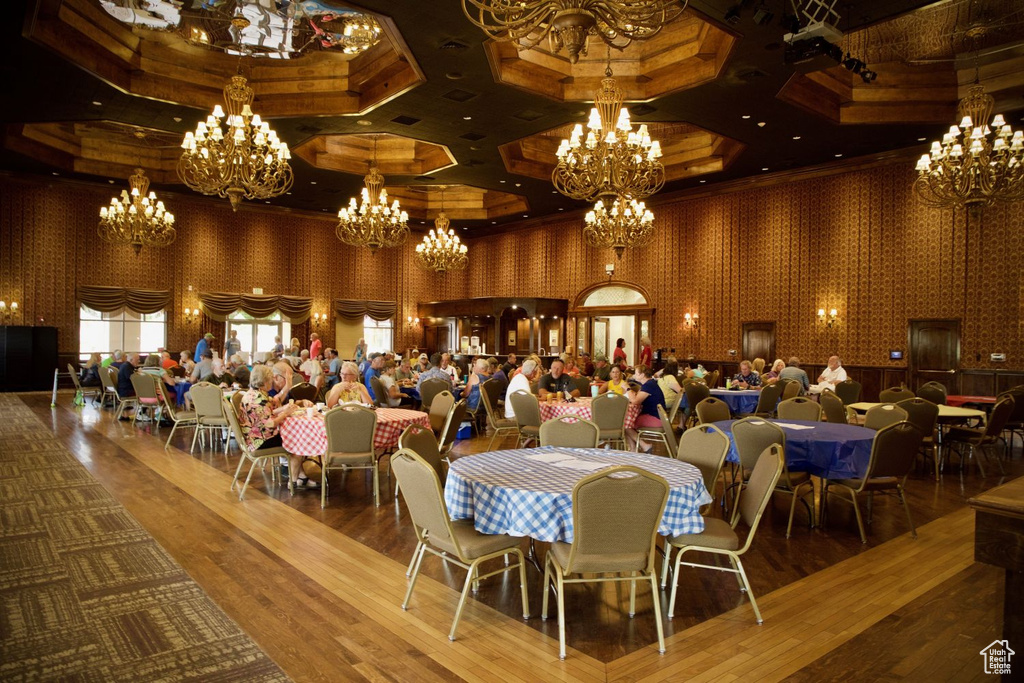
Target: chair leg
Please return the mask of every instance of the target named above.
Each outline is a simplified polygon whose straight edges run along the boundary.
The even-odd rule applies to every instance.
[[[558,616],[559,637],[560,645],[560,659],[564,660],[566,657],[565,618],[564,597],[564,582],[561,572],[556,574],[557,588]]]
[[[660,585],[662,590],[666,589],[669,570],[669,566],[672,547],[666,540],[665,544],[664,557],[662,565],[662,573]]]
[[[190,454],[194,452],[196,442],[200,434],[202,429],[201,425],[197,423],[193,438],[190,449]]]
[[[913,522],[908,504],[906,500],[902,486],[898,486],[897,489],[897,494],[903,506],[911,531],[912,538],[916,539],[917,535],[915,526]]]
[[[542,585],[542,603],[541,616],[542,620],[547,620],[548,616],[548,602],[551,580],[551,566],[546,556],[544,574]]]
[[[630,618],[633,618],[635,616],[636,588],[636,581],[634,577],[634,580],[630,581],[630,604],[628,613]],[[631,572],[631,576],[636,577],[636,571]]]
[[[763,624],[763,619],[756,602],[755,597],[751,588],[741,560],[738,556],[730,555],[733,560],[744,585],[758,624]]]
[[[979,457],[975,458],[975,453],[976,449],[973,443],[970,446],[970,458],[976,460],[978,468],[980,473],[983,478],[987,476],[984,467],[982,463],[982,459],[985,458],[984,453],[980,451]],[[979,451],[984,449],[978,449]]]
[[[676,600],[679,581],[679,575],[681,567],[681,562],[685,548],[681,548],[677,553],[674,565],[673,582],[670,598],[668,615],[668,619],[671,620],[674,616],[674,609]]]
[[[474,580],[477,575],[479,560],[475,560],[470,566],[459,600],[449,636],[449,640],[454,642],[456,639],[456,633],[461,614],[468,596],[469,591],[472,585],[476,583]]]
[[[425,544],[421,542],[417,547],[417,551],[414,555],[414,562],[413,569],[405,597],[401,606],[403,610],[407,610],[408,606],[416,581],[418,577],[423,557],[426,548]]]
[[[526,620],[530,618],[526,571],[525,566],[526,562],[522,550],[518,549],[514,552],[518,557],[521,593],[523,606],[523,619]],[[506,567],[508,555],[506,553]]]
[[[326,467],[326,463],[323,463],[321,477],[321,508],[324,509],[326,505],[327,489],[328,484],[327,481],[327,476],[328,468]]]
[[[863,544],[867,543],[866,534],[864,524],[857,500],[855,491],[851,491],[851,498],[861,538]]]
[[[790,538],[791,534],[792,525],[795,513],[795,509],[797,501],[798,495],[796,490],[791,492],[792,498],[791,507],[789,515],[786,536],[787,539]]]
[[[176,430],[179,422],[175,421],[172,427],[172,429],[165,444],[165,449],[169,449],[170,443]]]
[[[249,469],[247,476],[239,494],[239,499],[240,501],[244,499],[244,494],[249,482],[254,469],[257,463],[257,459],[253,459],[252,463]]]
[[[246,457],[243,452],[243,456],[239,460],[230,489],[230,490],[234,490],[237,486],[238,477],[243,464],[246,459]]]
[[[418,555],[420,551],[423,544],[422,542],[418,542],[407,568],[406,575],[408,578],[412,572]]]
[[[380,506],[379,476],[379,464],[375,461],[372,474],[373,478],[375,508]]]
[[[661,615],[660,604],[660,597],[657,584],[657,579],[653,572],[649,576],[651,584],[653,609],[657,632],[658,632],[659,652],[663,653],[666,651],[664,639],[664,632]]]

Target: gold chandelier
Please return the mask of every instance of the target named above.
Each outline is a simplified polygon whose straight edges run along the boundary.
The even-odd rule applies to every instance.
[[[569,139],[562,140],[556,154],[558,160],[552,175],[553,184],[558,191],[574,200],[593,201],[603,196],[618,195],[639,199],[646,198],[661,189],[665,181],[664,167],[659,160],[662,155],[659,141],[651,139],[646,125],[641,125],[637,131],[633,131],[628,111],[623,105],[623,93],[617,86],[608,66],[600,89],[595,96],[595,105],[591,110],[585,139],[582,124],[576,124]]]
[[[1024,200],[1024,132],[1012,130],[1001,114],[991,118],[995,100],[985,92],[983,87],[975,81],[958,107],[959,126],[952,126],[941,142],[933,141],[930,152],[922,156],[917,165],[918,177],[914,184],[914,189],[925,204],[937,207],[981,207],[991,205],[994,201],[1009,202]],[[984,124],[991,119],[991,125]]]
[[[158,201],[154,192],[148,192],[149,182],[143,169],[136,168],[134,174],[129,177],[130,192],[122,190],[120,198],[112,198],[109,207],[100,208],[99,236],[110,242],[130,244],[137,255],[143,246],[162,247],[172,244],[176,237],[173,214],[166,210],[163,201]]]
[[[291,157],[287,144],[279,140],[275,131],[251,109],[254,93],[243,76],[235,75],[224,89],[225,112],[218,104],[205,122],[199,122],[194,133],[187,132],[181,146],[184,150],[177,167],[178,175],[188,187],[204,194],[228,197],[234,211],[243,199],[266,199],[282,195],[293,185],[293,173],[288,161]],[[220,127],[223,119],[227,130]]]
[[[468,263],[467,246],[461,243],[460,239],[450,227],[450,221],[443,209],[443,187],[442,189],[441,211],[435,219],[434,226],[416,247],[415,259],[418,265],[425,269],[441,273],[464,269]]]
[[[580,55],[587,56],[589,36],[596,36],[609,46],[622,50],[635,40],[646,40],[658,34],[665,25],[676,18],[685,10],[688,0],[565,0],[462,0],[462,7],[467,18],[494,39],[514,41],[518,50],[533,48],[548,36],[551,52],[558,53],[564,46],[571,63],[576,64]]]
[[[364,178],[364,187],[361,194],[361,203],[357,204],[356,198],[351,197],[348,206],[341,209],[338,214],[339,222],[336,228],[336,235],[343,243],[353,246],[366,246],[373,254],[379,248],[395,247],[403,243],[409,235],[408,213],[401,209],[397,198],[389,207],[386,189],[384,189],[384,178],[377,168],[376,157],[376,138],[375,136],[373,158],[369,163],[369,172]]]
[[[626,248],[638,248],[648,245],[654,237],[653,225],[654,215],[643,203],[620,195],[613,198],[609,209],[602,200],[598,200],[593,209],[585,215],[584,237],[590,246],[613,249],[618,259]]]
[[[340,46],[344,54],[358,54],[367,50],[377,44],[380,40],[381,28],[374,18],[368,15],[356,14],[345,18],[340,39],[336,40],[336,44]]]

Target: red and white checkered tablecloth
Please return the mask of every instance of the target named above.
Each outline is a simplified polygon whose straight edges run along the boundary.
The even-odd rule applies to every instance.
[[[563,401],[551,403],[540,401],[540,411],[542,422],[566,415],[575,415],[587,420],[593,420],[592,399],[587,397],[578,398],[573,404]],[[626,414],[624,425],[627,429],[633,428],[640,411],[640,405],[630,405]]]
[[[281,426],[280,432],[284,449],[294,455],[311,457],[323,455],[327,448],[327,440],[324,419],[321,415],[308,416],[303,415],[289,417]],[[410,424],[417,423],[429,428],[429,417],[425,412],[393,408],[379,408],[375,411],[377,416],[377,424],[374,436],[374,449],[381,450],[396,446],[400,435]]]

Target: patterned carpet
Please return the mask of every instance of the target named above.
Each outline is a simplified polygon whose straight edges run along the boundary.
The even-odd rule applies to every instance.
[[[16,396],[0,393],[0,680],[143,681],[197,679],[216,681],[287,681],[287,677],[245,633],[218,607],[137,521],[108,493]]]

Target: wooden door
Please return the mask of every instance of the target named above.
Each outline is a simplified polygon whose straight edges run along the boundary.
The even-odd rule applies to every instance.
[[[763,358],[766,363],[766,371],[770,368],[775,358],[775,322],[749,322],[742,324],[742,360],[748,360],[752,361],[756,358]]]
[[[595,317],[593,320],[593,333],[592,337],[593,343],[593,358],[600,354],[605,355],[610,363],[613,349],[610,348],[609,331],[609,320],[605,317]]]
[[[948,393],[959,394],[960,320],[911,320],[909,324],[909,356],[911,376],[911,387],[914,391],[920,386],[930,381],[936,381],[945,385]]]

